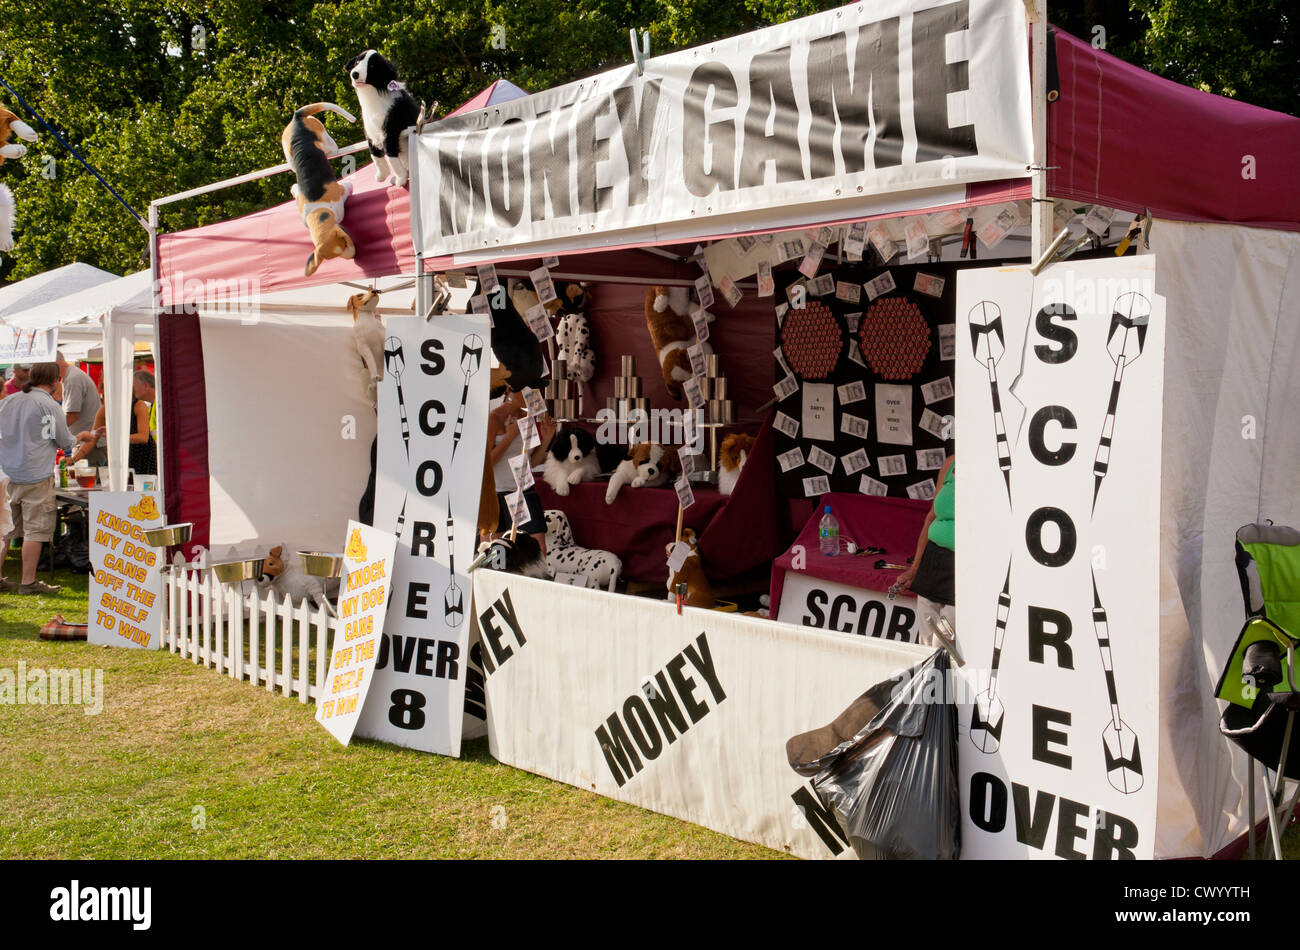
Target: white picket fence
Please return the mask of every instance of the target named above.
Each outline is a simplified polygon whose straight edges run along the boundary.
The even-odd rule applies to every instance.
[[[285,696],[297,695],[301,703],[313,702],[323,692],[332,638],[339,622],[322,606],[314,609],[306,599],[296,607],[287,595],[279,602],[271,591],[260,597],[257,591],[244,593],[237,587],[220,584],[211,571],[165,568],[166,610],[164,617],[164,645],[172,652],[237,679],[246,679],[254,686],[263,686],[270,692],[280,689]],[[314,655],[314,677],[311,659]]]

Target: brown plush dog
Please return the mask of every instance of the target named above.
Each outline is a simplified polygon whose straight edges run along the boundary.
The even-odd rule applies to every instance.
[[[682,399],[682,383],[692,376],[690,359],[686,351],[695,341],[694,325],[689,317],[670,306],[669,290],[656,286],[647,291],[645,309],[647,326],[660,363],[665,386],[673,399],[678,400]]]
[[[8,141],[12,134],[26,141],[33,142],[37,140],[37,135],[31,127],[19,119],[17,115],[0,105],[0,164],[6,159],[21,159],[27,152],[26,146]]]
[[[704,573],[698,552],[695,532],[688,528],[683,530],[682,541],[691,548],[691,553],[677,572],[670,572],[668,584],[669,600],[675,599],[675,592],[678,585],[683,583],[687,585],[687,605],[695,607],[710,608],[715,607],[716,599],[707,578]],[[670,544],[666,547],[666,553],[670,553],[674,545]]]
[[[608,485],[605,499],[607,504],[612,504],[623,486],[629,484],[633,487],[656,487],[671,483],[682,470],[677,449],[655,443],[640,443],[631,447],[626,457],[615,470]]]
[[[290,190],[296,199],[302,220],[311,235],[314,250],[307,258],[304,275],[311,276],[324,260],[335,258],[355,259],[356,249],[354,241],[342,227],[346,200],[352,194],[352,182],[336,180],[328,156],[339,148],[315,115],[323,111],[331,111],[355,123],[355,118],[336,104],[320,102],[298,109],[282,134],[282,149],[298,180]]]
[[[724,495],[730,495],[733,491],[740,474],[755,441],[752,436],[741,433],[733,433],[723,440],[719,455],[719,492]]]

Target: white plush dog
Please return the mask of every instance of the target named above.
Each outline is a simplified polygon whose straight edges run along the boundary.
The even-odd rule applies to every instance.
[[[282,544],[271,548],[264,561],[264,575],[256,581],[263,590],[269,587],[279,598],[288,595],[296,606],[306,599],[319,607],[329,599],[331,579],[306,574],[302,571],[296,555],[290,555],[288,546]]]
[[[566,427],[558,431],[554,437],[547,453],[543,469],[543,479],[559,496],[569,496],[571,487],[581,482],[594,480],[600,473],[600,464],[594,437],[584,430]]]
[[[0,252],[9,253],[14,247],[13,235],[13,229],[15,218],[15,204],[13,195],[6,185],[0,184]]]
[[[354,344],[364,364],[368,375],[367,386],[367,395],[372,407],[377,409],[377,387],[382,378],[384,370],[384,327],[376,313],[379,303],[380,293],[373,291],[356,294],[349,298],[347,305],[354,318],[353,334]]]
[[[546,573],[553,579],[559,572],[585,575],[588,587],[612,590],[621,575],[622,561],[612,552],[584,548],[576,545],[568,519],[562,510],[546,510],[545,517],[547,531],[546,540]]]

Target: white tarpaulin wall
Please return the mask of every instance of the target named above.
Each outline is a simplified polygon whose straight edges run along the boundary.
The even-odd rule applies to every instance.
[[[369,450],[376,431],[375,410],[367,403],[363,365],[352,343],[352,320],[348,311],[336,310],[286,316],[262,312],[256,324],[200,315],[206,391],[211,514],[209,546],[216,558],[260,555],[275,544],[287,544],[287,550],[339,550],[349,516],[354,518],[369,475]]]
[[[1156,258],[1125,257],[1056,264],[1033,276],[1027,267],[978,268],[957,274],[957,379],[960,458],[955,465],[957,630],[967,662],[958,675],[969,688],[959,698],[959,755],[963,806],[962,857],[1152,858],[1154,852],[1158,783],[1158,570],[1160,455],[1151,433],[1160,429],[1165,306],[1154,290]]]
[[[1160,630],[1162,735],[1156,853],[1160,857],[1211,856],[1247,830],[1246,756],[1217,732],[1221,704],[1212,694],[1245,616],[1233,557],[1235,532],[1241,525],[1264,519],[1300,527],[1300,428],[1295,421],[1300,392],[1300,234],[1232,226],[1155,221],[1150,242],[1158,260],[1156,292],[1165,296],[1170,325],[1166,343],[1161,478]]]
[[[609,797],[810,859],[854,854],[833,839],[817,815],[795,807],[806,781],[788,765],[785,742],[794,736],[828,724],[867,689],[932,652],[917,646],[797,627],[715,611],[685,608],[680,617],[671,603],[582,589],[481,569],[474,574],[474,615],[485,669],[490,752],[499,761]],[[642,687],[653,683],[654,700]]]
[[[348,518],[354,518],[370,472],[369,451],[376,432],[376,411],[366,399],[366,370],[354,342],[352,317],[345,304],[357,287],[329,285],[225,301],[222,307],[200,309],[208,425],[208,453],[211,530],[209,546],[217,558],[252,556],[283,542],[293,550],[335,550],[341,543]],[[410,316],[414,293],[410,280],[395,278],[372,282],[381,290],[380,317]],[[457,302],[463,306],[468,292],[461,292]]]
[[[415,248],[429,256],[456,253],[458,261],[608,244],[660,242],[707,228],[747,230],[963,202],[967,182],[1027,177],[1032,154],[1025,9],[1019,0],[882,0],[845,7],[645,61],[642,75],[634,65],[438,122],[412,141]]]

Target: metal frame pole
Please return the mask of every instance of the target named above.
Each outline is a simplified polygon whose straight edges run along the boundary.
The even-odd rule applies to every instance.
[[[1031,85],[1033,153],[1031,218],[1031,260],[1040,260],[1052,238],[1052,219],[1051,208],[1047,198],[1047,31],[1046,0],[1024,0],[1029,24],[1032,31],[1032,70]]]

